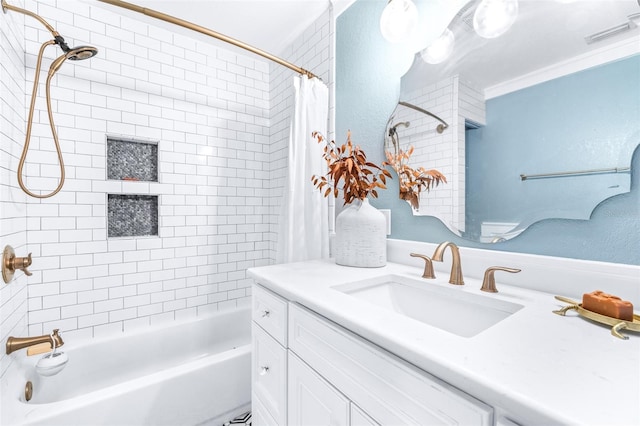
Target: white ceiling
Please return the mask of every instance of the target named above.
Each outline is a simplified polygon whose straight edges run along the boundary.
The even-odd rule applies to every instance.
[[[611,46],[623,44],[630,47],[624,50],[625,56],[629,50],[640,54],[640,26],[591,44],[586,43],[585,37],[630,21],[629,15],[640,13],[639,0],[519,0],[519,11],[518,18],[508,32],[495,39],[483,39],[475,34],[472,23],[474,8],[470,7],[466,13],[461,13],[449,26],[456,36],[456,42],[452,56],[440,65],[427,65],[417,54],[412,68],[403,79],[403,91],[409,91],[440,80],[447,76],[459,74],[480,89],[487,89],[558,64],[575,57],[590,58],[591,65],[596,65],[600,59],[607,59]]]
[[[471,67],[475,80],[484,88],[557,62],[568,57],[577,55],[640,32],[640,28],[605,41],[588,45],[583,41],[585,36],[624,22],[629,14],[640,12],[639,0],[519,0],[520,12],[518,19],[508,33],[496,39],[473,41],[468,33],[457,41],[454,57],[439,66],[427,65],[417,58],[411,71],[421,79],[436,78],[440,72],[451,72],[452,66],[463,58],[477,58]],[[183,19],[239,40],[277,56],[313,22],[333,4],[335,15],[339,14],[356,0],[130,0],[131,3]],[[134,12],[101,3],[97,3],[129,16],[216,44],[231,47],[208,36]],[[457,28],[461,32],[473,33],[469,28]],[[413,0],[417,2],[447,0]],[[497,59],[496,55],[500,55],[507,60]]]
[[[164,0],[129,0],[130,3],[170,15],[196,24],[251,45],[271,54],[280,55],[282,51],[330,6],[331,0]],[[220,45],[221,43],[212,38],[181,27],[152,18],[148,18],[139,13],[108,5],[104,6],[141,20]]]

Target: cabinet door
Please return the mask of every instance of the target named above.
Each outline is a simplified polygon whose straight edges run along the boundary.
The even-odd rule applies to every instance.
[[[500,416],[497,420],[496,422],[496,426],[520,426],[519,424],[505,417]]]
[[[253,394],[252,397],[252,424],[256,426],[284,426],[277,423],[269,413],[262,403],[261,399],[257,395]]]
[[[297,425],[312,426],[316,425],[347,426],[349,422],[349,401],[340,393],[296,356],[289,351],[288,394],[288,418],[290,426]]]
[[[351,417],[350,426],[381,426],[372,419],[366,414],[357,406],[351,402]]]
[[[341,327],[297,305],[291,304],[289,308],[289,352],[293,352],[354,403],[378,422],[385,425],[469,425],[488,426],[493,424],[493,409],[461,391],[389,353],[384,351]]]
[[[252,323],[252,340],[253,344],[252,357],[252,388],[254,394],[260,401],[268,413],[272,416],[276,423],[282,425],[286,425],[286,387],[287,367],[286,350],[259,326]]]

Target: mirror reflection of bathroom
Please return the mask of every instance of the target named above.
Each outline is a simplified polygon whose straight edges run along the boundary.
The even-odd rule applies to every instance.
[[[478,1],[472,1],[459,12],[447,29],[454,46],[443,50],[448,57],[434,58],[426,49],[416,54],[412,68],[402,77],[400,102],[389,119],[385,133],[385,152],[413,151],[407,163],[413,169],[437,170],[447,181],[420,193],[418,202],[411,206],[414,215],[438,216],[455,234],[479,242],[497,242],[512,238],[537,221],[549,218],[588,219],[596,206],[609,197],[629,191],[631,155],[640,141],[640,64],[637,1],[582,2],[579,11],[562,2],[520,2],[518,18],[505,34],[491,39],[479,37],[473,29],[473,17]],[[437,132],[442,120],[450,125],[441,133]],[[610,31],[613,27],[627,30]]]

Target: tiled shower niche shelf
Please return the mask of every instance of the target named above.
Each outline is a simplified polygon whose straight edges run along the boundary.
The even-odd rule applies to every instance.
[[[158,225],[159,221],[158,208],[158,195],[108,194],[107,206],[108,212],[108,237],[158,236]]]
[[[158,182],[158,142],[142,141],[131,139],[112,137],[107,137],[107,180],[143,181]]]

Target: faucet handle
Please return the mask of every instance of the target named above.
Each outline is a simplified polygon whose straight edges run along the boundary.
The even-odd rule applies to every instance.
[[[15,271],[19,269],[23,271],[27,276],[31,276],[33,274],[26,269],[32,264],[32,256],[31,252],[27,257],[16,257],[14,249],[9,244],[3,249],[1,266],[2,272],[2,277],[5,283],[9,283],[13,278]]]
[[[512,268],[497,266],[491,266],[485,271],[482,285],[481,290],[482,291],[496,293],[498,291],[495,285],[495,280],[494,275],[495,271],[503,271],[511,273],[517,273],[521,271],[521,269]]]
[[[424,270],[422,277],[428,279],[432,279],[436,278],[435,275],[433,267],[432,259],[428,256],[416,253],[410,253],[411,258],[412,257],[417,257],[422,259],[425,261],[425,265]]]
[[[32,263],[32,253],[29,253],[27,257],[15,257],[13,260],[13,269],[15,270],[19,269],[23,271],[25,275],[30,276],[33,274],[29,271],[27,269]]]

